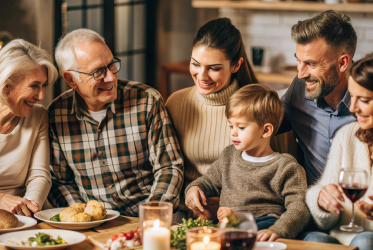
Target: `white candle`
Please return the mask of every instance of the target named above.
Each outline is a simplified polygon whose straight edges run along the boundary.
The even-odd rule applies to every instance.
[[[167,228],[163,227],[159,227],[160,222],[157,219],[154,223],[154,227],[145,229],[143,236],[143,250],[170,250],[170,230]]]
[[[210,238],[207,236],[206,235],[203,239],[203,242],[196,242],[191,244],[190,246],[190,250],[219,250],[221,249],[221,245],[220,244],[216,242],[210,241]]]

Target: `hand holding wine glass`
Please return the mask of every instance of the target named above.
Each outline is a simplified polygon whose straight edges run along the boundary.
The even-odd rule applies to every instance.
[[[340,202],[344,202],[345,201],[343,196],[343,192],[344,193],[342,189],[336,185],[331,183],[327,185],[322,188],[319,194],[318,201],[318,205],[325,210],[333,213],[338,214],[342,211],[345,210]]]
[[[373,204],[365,202],[365,201],[360,200],[356,202],[357,209],[358,208],[360,210],[364,217],[370,220],[373,220]],[[373,196],[368,196],[370,200],[373,200]]]
[[[364,230],[361,226],[354,224],[354,203],[362,197],[365,193],[368,188],[369,179],[369,175],[365,170],[349,169],[341,169],[339,177],[339,184],[342,188],[346,196],[351,200],[352,204],[352,215],[351,222],[347,225],[342,226],[339,228],[343,231],[356,232],[360,232]]]

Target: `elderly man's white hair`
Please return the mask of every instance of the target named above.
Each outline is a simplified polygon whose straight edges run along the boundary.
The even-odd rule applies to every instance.
[[[96,32],[89,29],[77,29],[66,34],[61,38],[57,45],[55,52],[55,57],[61,76],[64,71],[71,70],[78,70],[78,64],[76,60],[75,55],[74,48],[83,43],[88,44],[97,40],[99,40],[105,43],[104,38]],[[80,81],[81,81],[78,73],[74,72],[70,72]]]
[[[53,63],[52,57],[45,50],[30,43],[22,39],[14,39],[0,50],[0,102],[7,105],[8,104],[7,97],[4,92],[4,87],[7,85],[16,85],[31,72],[43,66],[47,70],[48,84],[53,84],[58,77],[58,73]]]

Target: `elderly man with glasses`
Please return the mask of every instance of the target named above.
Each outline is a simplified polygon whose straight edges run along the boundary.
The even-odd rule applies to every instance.
[[[117,80],[121,64],[120,60],[114,56],[100,35],[88,29],[78,29],[67,34],[60,40],[56,48],[56,60],[61,74],[72,89],[67,91],[54,100],[48,108],[50,120],[52,188],[48,198],[52,205],[62,207],[78,202],[87,202],[92,199],[99,201],[105,208],[119,211],[122,215],[137,216],[139,202],[158,200],[172,202],[175,209],[179,203],[179,195],[183,180],[183,161],[178,143],[172,125],[160,94],[155,90],[143,84],[126,80]]]

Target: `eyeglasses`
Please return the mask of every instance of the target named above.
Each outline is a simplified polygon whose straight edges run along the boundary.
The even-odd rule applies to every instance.
[[[115,57],[114,56],[115,61],[112,62],[105,67],[103,67],[92,73],[80,72],[81,71],[71,70],[67,70],[75,72],[92,76],[95,80],[99,80],[103,79],[106,75],[107,68],[108,69],[110,70],[112,74],[115,74],[119,72],[121,67],[121,60]]]

